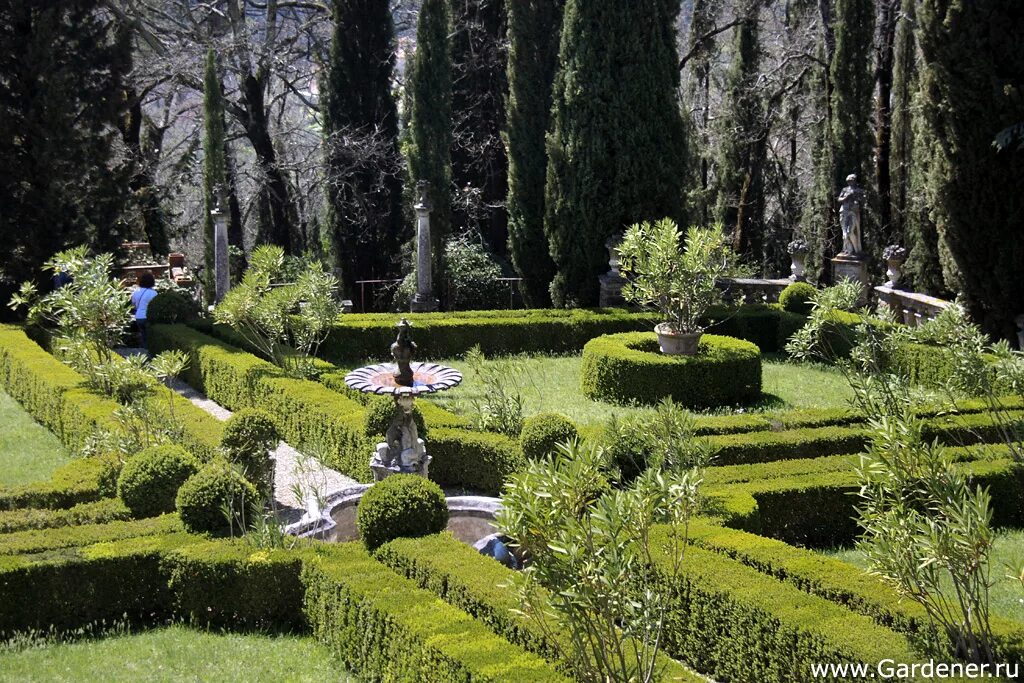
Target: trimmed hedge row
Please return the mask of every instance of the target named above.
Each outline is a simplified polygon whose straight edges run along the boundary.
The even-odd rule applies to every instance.
[[[670,654],[689,663],[716,680],[757,681],[788,683],[814,680],[811,665],[823,662],[877,662],[887,658],[902,662],[921,661],[922,657],[906,637],[874,623],[870,618],[856,614],[821,597],[811,595],[724,556],[694,546],[687,549],[682,573],[674,582],[669,579],[669,527],[656,527],[652,533],[655,567],[661,571],[660,589],[671,597],[665,625],[665,648]]]
[[[131,514],[120,499],[111,497],[92,502],[81,503],[68,509],[27,508],[5,511],[0,511],[0,534],[32,529],[41,529],[102,523],[131,519]]]
[[[915,642],[928,634],[931,619],[919,603],[903,599],[890,587],[851,564],[775,540],[737,530],[729,529],[696,519],[690,526],[690,542],[702,548],[725,555],[770,576],[793,585],[805,592],[822,597],[871,618],[877,623],[905,634]],[[1024,663],[1024,625],[994,616],[991,621],[996,641],[997,660],[1012,663]]]
[[[513,610],[521,608],[516,592],[507,586],[515,573],[446,533],[415,539],[398,539],[385,544],[374,553],[377,559],[453,606],[465,611],[507,640],[556,664],[561,670],[572,673],[558,658],[558,650],[545,633],[528,618],[515,614]],[[706,680],[670,658],[662,656],[659,663],[661,668],[657,681],[682,681],[694,683]],[[561,634],[564,647],[568,647],[568,634]]]
[[[149,334],[153,351],[179,349],[189,354],[192,363],[186,373],[188,383],[231,410],[257,406],[273,414],[284,439],[297,448],[322,455],[326,465],[365,483],[372,480],[368,462],[374,445],[380,438],[365,434],[366,397],[360,401],[338,392],[319,382],[287,378],[272,364],[188,327],[155,325]],[[466,424],[464,420],[426,401],[420,401],[419,406],[430,431],[429,452],[434,459],[431,465],[431,479],[443,486],[460,486],[497,495],[506,477],[523,463],[521,450],[515,441],[503,436],[441,426]],[[331,386],[342,381],[340,373],[329,373]]]
[[[706,334],[700,338],[698,356],[668,356],[660,353],[656,336],[652,331],[601,336],[588,342],[584,347],[581,368],[581,390],[590,399],[624,403],[637,402],[646,404],[655,403],[668,397],[688,407],[713,407],[747,402],[759,398],[761,391],[761,366],[760,351],[756,345],[739,339]]]
[[[413,323],[420,355],[425,358],[440,359],[460,356],[477,344],[486,355],[528,353],[567,353],[580,351],[588,341],[598,336],[627,332],[649,331],[662,320],[657,313],[631,312],[621,309],[538,310],[449,312],[404,315]],[[767,352],[781,350],[788,338],[805,323],[806,318],[784,311],[778,306],[758,305],[734,308],[716,307],[709,312],[707,323],[715,334],[734,336],[751,341]],[[320,349],[321,356],[333,362],[343,364],[372,358],[379,359],[394,340],[396,314],[347,314],[342,316]]]
[[[167,514],[159,517],[130,521],[116,521],[107,523],[20,531],[0,535],[0,556],[42,553],[67,548],[77,548],[99,543],[152,536],[178,533],[184,529],[176,514]]]
[[[64,509],[91,502],[116,494],[116,481],[121,462],[115,457],[104,456],[75,459],[57,469],[48,481],[9,487],[0,487],[0,509],[35,508]]]
[[[499,637],[481,623],[377,562],[358,544],[349,543],[318,548],[317,554],[304,564],[302,578],[306,587],[305,608],[314,636],[326,644],[350,667],[368,679],[425,683],[448,683],[476,681],[568,681],[542,659]]]
[[[833,547],[850,544],[858,532],[854,518],[855,494],[859,487],[853,468],[846,470],[825,471],[732,484],[708,486],[707,512],[728,526],[793,544],[811,547]],[[993,523],[997,526],[1019,527],[1024,525],[1024,501],[1019,492],[1024,483],[1024,470],[1008,459],[965,461],[961,466],[968,470],[977,484],[989,487],[992,493]]]
[[[49,429],[72,451],[77,450],[87,438],[99,428],[116,430],[117,426],[112,414],[120,407],[116,402],[86,389],[81,376],[52,356],[27,336],[21,327],[0,323],[0,387],[17,401],[36,420]]]

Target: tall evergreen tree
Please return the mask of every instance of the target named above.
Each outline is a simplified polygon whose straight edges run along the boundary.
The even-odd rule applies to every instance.
[[[831,95],[830,144],[832,152],[832,182],[830,203],[835,206],[835,197],[844,185],[847,174],[856,174],[861,185],[868,188],[873,187],[871,159],[873,140],[871,121],[874,86],[874,74],[872,68],[875,8],[873,0],[835,0],[834,28],[835,47],[830,66]],[[885,245],[879,245],[871,229],[872,223],[866,211],[861,220],[865,246],[879,250]],[[833,249],[839,245],[837,224],[831,223],[830,232],[835,235],[830,244]]]
[[[434,262],[439,265],[442,243],[451,230],[451,158],[452,134],[451,115],[452,85],[448,35],[449,23],[447,0],[424,0],[419,13],[416,37],[417,43],[410,71],[407,88],[410,113],[407,148],[410,190],[422,179],[430,184],[429,196],[433,209],[431,220]]]
[[[346,291],[354,292],[358,280],[383,278],[391,274],[394,257],[398,255],[402,226],[402,170],[398,147],[398,114],[391,87],[395,57],[394,30],[388,0],[333,0],[333,37],[323,85],[323,115],[325,142],[327,213],[322,231],[325,252],[331,265],[340,268]]]
[[[683,208],[683,180],[686,173],[685,140],[678,96],[679,77],[675,30],[679,0],[568,0],[565,10],[558,73],[555,83],[548,157],[545,229],[557,273],[551,287],[553,303],[558,307],[595,305],[598,297],[598,276],[608,269],[605,240],[634,222],[668,216],[681,221]]]
[[[455,191],[453,214],[453,225],[481,234],[492,253],[504,254],[507,246],[507,214],[505,208],[508,179],[508,159],[501,135],[505,127],[505,105],[508,93],[505,0],[449,0],[452,26],[449,39],[452,58],[452,107],[453,123],[452,172]]]
[[[521,291],[527,306],[545,307],[551,304],[549,286],[555,274],[555,266],[550,256],[544,229],[544,193],[547,164],[545,137],[549,124],[552,100],[552,88],[556,71],[564,0],[535,0],[531,2],[508,2],[508,70],[507,141],[509,168],[507,209],[508,213],[509,248],[514,266],[523,280]]]
[[[731,232],[734,250],[756,264],[762,264],[762,239],[765,215],[764,170],[767,163],[767,126],[763,101],[757,83],[760,65],[759,22],[759,3],[751,2],[744,10],[744,19],[735,29],[733,60],[726,78],[724,110],[718,124],[720,145],[716,184],[717,193],[716,218]]]
[[[1024,150],[1015,145],[1000,150],[992,144],[997,132],[1024,119],[1024,105],[1019,92],[1020,76],[1024,71],[1024,52],[1020,48],[1020,36],[1024,34],[1024,5],[1006,0],[922,0],[918,6],[918,38],[922,56],[921,93],[922,133],[930,148],[927,173],[927,195],[943,247],[951,258],[945,270],[948,285],[953,268],[959,276],[962,293],[972,316],[992,334],[1009,338],[1015,336],[1014,317],[1024,311],[1024,244],[1020,229],[1024,222],[1024,194],[1020,190],[1024,169]]]
[[[126,203],[130,165],[122,163],[114,152],[119,123],[125,110],[123,79],[130,65],[116,28],[98,0],[54,0],[46,3],[8,2],[0,5],[0,238],[0,289],[7,290],[21,280],[39,277],[39,266],[56,251],[83,243],[98,251],[114,251],[128,232],[122,216]]]
[[[892,191],[891,178],[892,130],[895,41],[899,16],[900,0],[881,0],[878,4],[878,24],[875,54],[875,74],[876,90],[874,119],[875,129],[874,162],[874,180],[876,195],[878,242],[884,245],[898,240],[899,234],[894,228],[892,214]]]
[[[711,182],[712,148],[710,142],[711,116],[712,101],[711,96],[712,64],[718,52],[717,42],[713,34],[718,6],[717,0],[693,0],[690,28],[690,57],[688,61],[690,77],[688,100],[695,109],[692,131],[692,136],[697,143],[693,161],[694,173],[699,183],[689,193],[696,221],[705,225],[710,219],[710,205],[713,201]]]
[[[938,235],[925,198],[924,182],[927,176],[929,146],[923,138],[920,105],[917,50],[915,35],[917,0],[903,0],[895,35],[892,98],[892,125],[890,167],[893,234],[907,247],[909,253],[906,269],[909,280],[915,290],[942,297],[947,292],[938,255]]]
[[[214,301],[215,291],[215,276],[214,221],[211,213],[220,203],[222,211],[228,211],[228,206],[222,203],[227,197],[227,169],[225,156],[226,140],[224,112],[224,103],[220,73],[215,52],[212,48],[207,52],[204,79],[204,157],[203,176],[204,198],[204,229],[203,234],[205,271],[203,280],[206,301],[210,302]]]

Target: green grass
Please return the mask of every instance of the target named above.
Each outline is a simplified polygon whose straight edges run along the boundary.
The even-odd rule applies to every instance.
[[[76,681],[132,682],[137,681],[210,681],[218,683],[268,681],[310,682],[354,680],[330,652],[310,638],[291,636],[272,636],[210,633],[179,626],[173,626],[137,634],[117,635],[95,640],[39,646],[15,652],[0,652],[0,681]]]
[[[10,396],[0,390],[0,485],[9,486],[29,483],[48,479],[54,470],[70,459],[56,436],[40,425]]]
[[[990,590],[990,608],[993,614],[1024,622],[1024,589],[1019,580],[1012,579],[1008,576],[1011,572],[1009,567],[1018,566],[1024,561],[1024,530],[1006,530],[997,534],[990,562],[992,580],[994,584]],[[863,554],[855,549],[825,552],[830,556],[865,569],[868,564]]]
[[[558,412],[581,424],[603,422],[608,416],[650,411],[647,407],[625,406],[591,400],[583,396],[580,387],[580,371],[582,356],[533,356],[515,357],[526,370],[521,381],[525,416],[546,412]],[[792,364],[770,354],[764,357],[762,367],[763,397],[755,404],[741,407],[744,412],[757,412],[790,408],[822,408],[846,406],[853,393],[841,373],[825,366]],[[483,396],[483,385],[461,358],[438,361],[463,371],[464,383],[453,390],[435,395],[429,399],[450,410],[467,415],[472,413],[472,400]],[[508,365],[510,361],[501,358],[488,360],[489,365]],[[716,412],[732,412],[736,409],[720,409]]]

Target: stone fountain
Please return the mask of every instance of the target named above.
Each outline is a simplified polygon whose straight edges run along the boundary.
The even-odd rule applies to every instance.
[[[398,330],[396,341],[390,346],[394,363],[365,366],[349,373],[345,379],[346,385],[358,391],[380,395],[392,395],[395,402],[395,411],[383,443],[377,444],[369,462],[375,482],[397,473],[411,473],[427,477],[431,458],[427,453],[425,442],[419,436],[413,413],[414,400],[418,396],[451,389],[462,382],[462,374],[453,368],[433,363],[413,362],[416,345],[410,338],[411,325],[404,317],[396,326]]]

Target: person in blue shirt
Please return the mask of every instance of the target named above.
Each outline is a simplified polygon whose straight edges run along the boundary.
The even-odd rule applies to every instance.
[[[147,334],[148,316],[148,307],[150,303],[158,294],[154,287],[156,278],[150,273],[145,273],[139,277],[138,286],[131,296],[131,303],[135,310],[135,319],[142,347],[149,353]]]

